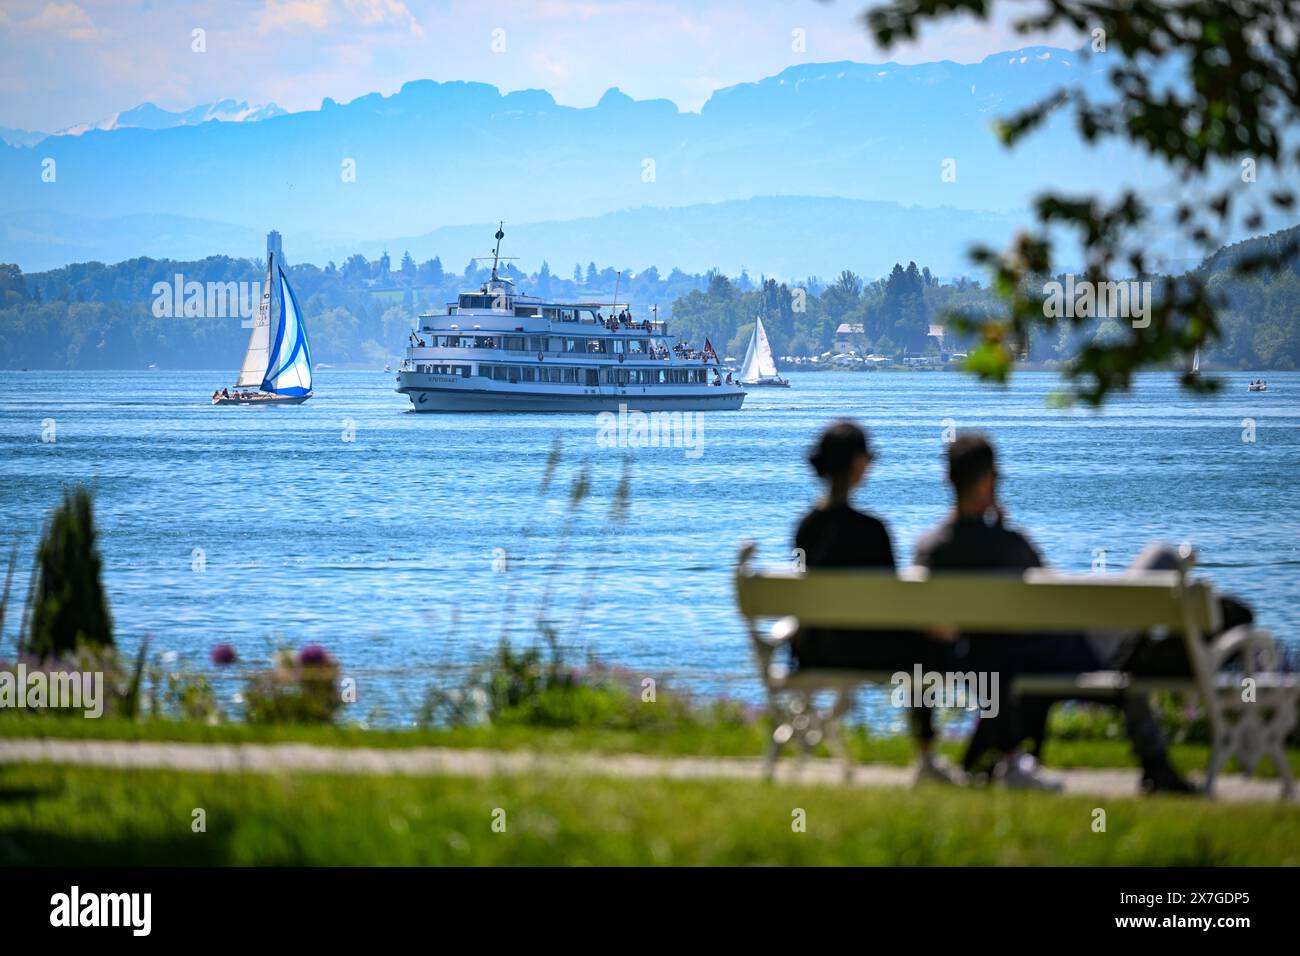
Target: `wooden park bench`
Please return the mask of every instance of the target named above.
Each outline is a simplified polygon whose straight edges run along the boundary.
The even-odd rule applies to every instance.
[[[754,569],[752,542],[741,547],[735,579],[738,607],[745,620],[774,725],[765,765],[770,777],[782,747],[793,740],[805,754],[823,742],[843,761],[846,780],[853,770],[838,729],[859,687],[892,683],[893,672],[819,668],[790,669],[777,651],[789,643],[800,626],[862,630],[926,630],[942,628],[1007,635],[1080,632],[1143,632],[1184,643],[1192,672],[1186,677],[1143,678],[1120,671],[1053,675],[1021,675],[1009,692],[1062,698],[1107,699],[1121,692],[1180,691],[1197,697],[1209,719],[1211,748],[1204,788],[1211,795],[1217,775],[1233,757],[1251,774],[1264,756],[1275,765],[1285,799],[1295,792],[1284,742],[1297,721],[1300,675],[1281,673],[1281,648],[1269,634],[1250,626],[1236,627],[1208,642],[1203,635],[1219,630],[1219,604],[1210,583],[1190,579],[1191,557],[1180,570],[1118,575],[1066,575],[1038,569],[1018,575],[959,572],[932,575],[916,567],[899,573],[847,570],[820,570],[804,573]],[[831,706],[819,706],[817,697],[831,694]],[[759,622],[776,620],[769,630]],[[1235,670],[1223,668],[1233,658]]]

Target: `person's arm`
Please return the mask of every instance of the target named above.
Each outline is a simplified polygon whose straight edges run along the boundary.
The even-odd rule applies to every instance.
[[[1034,568],[1046,568],[1047,564],[1034,544],[1025,534],[1014,532],[1019,539],[1022,553],[1018,562],[1022,570]]]
[[[880,530],[880,541],[879,545],[880,557],[880,564],[892,571],[896,571],[897,567],[892,546],[892,541],[887,527],[882,521],[879,526]]]
[[[933,571],[934,557],[934,551],[937,545],[937,532],[932,532],[922,536],[915,545],[914,560],[915,565]],[[955,628],[945,627],[934,627],[923,631],[928,639],[944,643],[954,644],[959,638],[959,633]]]
[[[933,552],[933,533],[925,533],[917,540],[914,547],[913,564],[928,569],[932,568]]]

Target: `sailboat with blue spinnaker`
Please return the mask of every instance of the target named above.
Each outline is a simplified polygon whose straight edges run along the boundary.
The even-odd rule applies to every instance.
[[[223,389],[213,394],[212,405],[278,405],[301,404],[312,396],[312,368],[308,338],[301,310],[283,269],[275,263],[273,254],[268,254],[266,281],[241,370],[233,389]],[[270,336],[273,280],[273,274],[279,280],[279,321],[273,345]]]

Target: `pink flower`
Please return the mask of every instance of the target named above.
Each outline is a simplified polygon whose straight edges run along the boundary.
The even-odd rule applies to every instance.
[[[333,663],[328,651],[323,646],[316,644],[309,644],[299,650],[297,663],[302,666],[327,666]]]
[[[231,644],[221,643],[214,646],[211,653],[211,660],[214,665],[221,666],[231,665],[236,663],[238,659],[236,650]]]

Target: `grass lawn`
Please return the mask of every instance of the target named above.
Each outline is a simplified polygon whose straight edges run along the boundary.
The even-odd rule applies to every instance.
[[[1227,806],[1175,798],[1106,800],[998,791],[860,791],[761,784],[745,781],[683,782],[550,776],[487,779],[293,775],[234,775],[21,765],[0,767],[0,865],[221,864],[603,864],[1128,865],[1300,865],[1300,811],[1273,804]],[[191,832],[194,808],[206,810],[206,833]],[[1106,809],[1106,833],[1093,832],[1094,807]],[[506,832],[492,832],[493,812],[505,810]],[[806,833],[791,829],[797,809],[805,813]]]
[[[0,717],[0,738],[110,739],[226,743],[257,742],[302,742],[334,746],[362,746],[380,748],[421,746],[466,747],[547,752],[634,753],[665,755],[734,756],[758,757],[763,752],[765,733],[758,725],[681,726],[665,731],[623,731],[594,728],[558,729],[516,725],[471,728],[390,730],[364,729],[354,725],[328,726],[220,724],[215,726],[158,719],[131,721],[115,718],[88,720],[53,715],[11,712]],[[1137,766],[1123,739],[1049,740],[1044,763],[1057,768],[1089,768]],[[849,730],[849,748],[858,761],[905,765],[913,758],[912,746],[906,738],[870,736],[857,727]],[[1198,743],[1173,746],[1171,753],[1174,763],[1184,770],[1204,770],[1209,749]],[[942,744],[940,748],[956,759],[964,746],[959,741]],[[1288,751],[1293,772],[1300,776],[1300,751]],[[1272,766],[1264,763],[1261,775],[1273,776]]]

